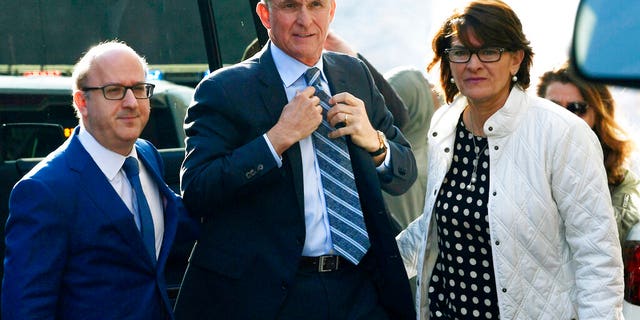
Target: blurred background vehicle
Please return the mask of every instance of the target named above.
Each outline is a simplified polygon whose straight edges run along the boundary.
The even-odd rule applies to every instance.
[[[640,44],[632,37],[640,32],[640,21],[637,17],[640,12],[640,2],[619,0],[581,0],[576,17],[571,56],[573,65],[580,75],[591,81],[624,87],[640,88]],[[632,228],[623,244],[623,251],[625,286],[625,297],[623,313],[626,319],[640,319],[640,222]],[[635,108],[640,109],[636,104]]]
[[[168,185],[179,193],[179,171],[184,155],[184,117],[196,84],[211,71],[224,65],[239,62],[246,47],[254,38],[267,36],[265,30],[257,21],[254,13],[257,0],[197,0],[117,1],[103,0],[87,1],[65,0],[3,0],[0,15],[0,137],[0,257],[4,256],[4,226],[8,213],[8,198],[13,185],[45,156],[60,145],[78,123],[72,104],[70,73],[77,59],[90,47],[102,41],[118,39],[127,43],[147,59],[150,69],[148,81],[156,85],[151,102],[150,119],[141,136],[154,144],[159,150],[164,162],[164,178]],[[182,239],[180,226],[165,271],[170,298],[176,298],[193,243]],[[0,277],[3,269],[0,263]]]

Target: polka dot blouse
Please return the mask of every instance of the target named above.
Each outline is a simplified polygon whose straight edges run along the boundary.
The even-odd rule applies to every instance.
[[[474,136],[471,132],[466,130],[461,116],[457,125],[454,151],[452,164],[443,182],[436,201],[435,208],[439,252],[428,289],[430,319],[499,319],[499,314],[491,250],[487,208],[489,181],[489,159],[488,142],[486,138]]]

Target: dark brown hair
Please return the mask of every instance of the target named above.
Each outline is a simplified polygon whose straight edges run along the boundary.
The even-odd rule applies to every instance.
[[[523,89],[527,89],[530,83],[530,70],[534,53],[522,30],[522,24],[513,10],[504,2],[497,0],[478,0],[469,3],[466,7],[455,11],[443,24],[433,39],[432,46],[435,56],[427,68],[428,72],[440,61],[440,81],[445,93],[446,102],[450,103],[459,91],[455,84],[450,83],[451,71],[448,60],[443,59],[445,49],[450,48],[453,36],[457,36],[460,41],[467,47],[472,48],[469,38],[473,36],[485,46],[504,47],[507,51],[514,52],[520,50],[524,50],[524,58],[516,75],[518,79],[516,83],[520,85]]]
[[[625,160],[630,156],[633,146],[630,140],[622,137],[626,136],[624,131],[615,120],[615,102],[610,92],[606,86],[585,81],[574,73],[568,66],[568,63],[555,70],[546,72],[541,76],[537,89],[538,96],[545,97],[548,86],[554,82],[559,82],[565,84],[573,84],[577,88],[587,104],[595,113],[595,121],[593,129],[601,144],[604,156],[604,163],[606,170],[609,184],[614,186],[620,184],[624,179],[626,171],[625,164]]]

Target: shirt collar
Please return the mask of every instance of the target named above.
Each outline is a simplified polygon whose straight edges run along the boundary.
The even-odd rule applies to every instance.
[[[110,150],[101,145],[87,130],[81,127],[78,134],[78,138],[80,142],[96,164],[107,178],[109,181],[113,180],[123,166],[126,157]],[[136,149],[134,146],[128,156],[132,156],[138,158]]]
[[[295,83],[310,67],[289,56],[272,42],[271,43],[271,51],[274,62],[285,87],[289,87]],[[327,84],[327,81],[323,71],[323,60],[322,56],[313,67],[317,67],[321,72],[322,81]]]

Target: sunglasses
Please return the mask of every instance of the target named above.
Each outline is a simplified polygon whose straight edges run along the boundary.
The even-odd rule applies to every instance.
[[[565,105],[562,104],[556,101],[553,101],[556,103],[562,106],[563,106],[569,111],[579,116],[581,116],[585,114],[588,108],[588,104],[585,102],[569,102]]]

